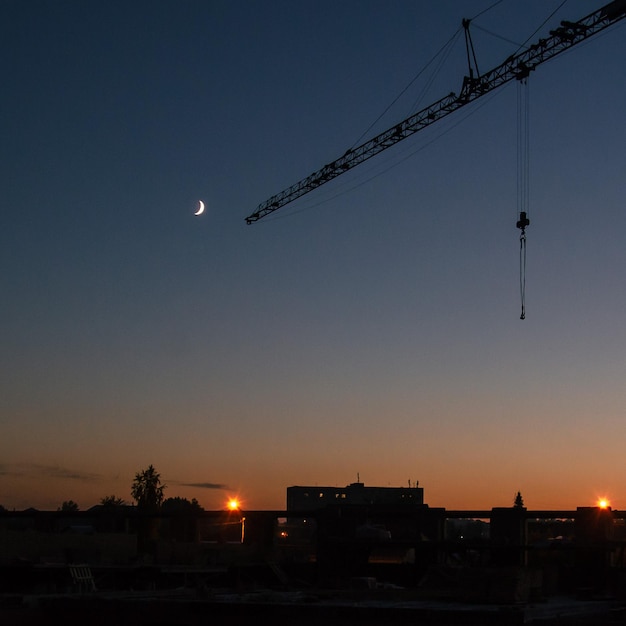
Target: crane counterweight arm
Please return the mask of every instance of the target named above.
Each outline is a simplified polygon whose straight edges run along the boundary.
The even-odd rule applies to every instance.
[[[254,222],[317,188],[469,103],[514,79],[523,80],[539,65],[626,17],[626,0],[614,0],[608,4],[576,22],[562,21],[559,27],[549,32],[549,37],[540,40],[522,52],[511,56],[498,66],[482,75],[465,77],[459,95],[453,92],[357,147],[349,149],[339,158],[325,165],[319,170],[260,204],[254,213],[245,218],[248,225]]]

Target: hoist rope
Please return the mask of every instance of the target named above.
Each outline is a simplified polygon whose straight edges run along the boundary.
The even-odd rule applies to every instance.
[[[526,212],[528,215],[529,203],[529,172],[530,168],[529,141],[529,91],[528,78],[518,82],[518,94],[517,107],[518,111],[517,126],[517,213]]]
[[[523,230],[520,239],[520,286],[521,308],[521,312],[520,319],[525,320],[525,303],[526,261],[526,236]]]

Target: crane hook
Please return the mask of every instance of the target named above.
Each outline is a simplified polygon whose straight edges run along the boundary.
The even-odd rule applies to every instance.
[[[520,284],[521,306],[521,312],[520,319],[525,320],[525,281],[526,259],[526,238],[525,229],[530,223],[526,212],[522,211],[519,216],[519,219],[515,225],[521,230],[520,237]]]

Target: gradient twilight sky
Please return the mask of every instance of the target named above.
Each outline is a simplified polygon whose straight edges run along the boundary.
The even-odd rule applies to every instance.
[[[530,210],[525,321],[520,318],[516,166],[517,85],[512,82],[252,226],[244,222],[258,204],[426,105],[461,87],[466,61],[462,33],[426,92],[430,66],[375,125],[371,126],[469,17],[480,71],[496,67],[525,40],[535,41],[564,19],[578,20],[605,4],[602,0],[505,0],[490,9],[494,0],[150,0],[3,0],[0,4],[1,124],[1,259],[0,503],[8,508],[55,509],[71,498],[84,510],[112,493],[129,501],[133,474],[153,463],[168,486],[164,495],[195,498],[207,509],[221,508],[227,496],[238,492],[249,509],[283,508],[288,485],[345,485],[358,479],[372,486],[400,486],[418,480],[428,504],[453,509],[509,506],[520,489],[528,508],[576,508],[606,494],[615,508],[625,507],[626,311],[626,124],[626,21],[540,66],[530,79]],[[204,216],[193,216],[200,199],[208,206]]]

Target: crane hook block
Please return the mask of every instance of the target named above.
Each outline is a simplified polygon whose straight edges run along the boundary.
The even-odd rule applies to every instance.
[[[517,222],[516,224],[517,228],[522,229],[522,233],[528,225],[529,226],[530,222],[528,218],[527,217],[527,213],[525,212],[520,212],[520,218]]]

